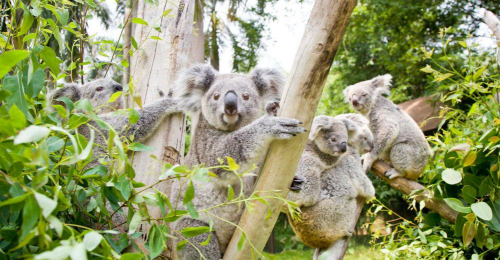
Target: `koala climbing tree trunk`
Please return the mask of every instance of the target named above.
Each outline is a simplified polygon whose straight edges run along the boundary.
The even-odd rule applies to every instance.
[[[141,48],[135,54],[132,60],[131,76],[135,87],[135,95],[141,95],[143,106],[159,98],[158,88],[167,94],[174,82],[176,76],[181,69],[187,67],[190,61],[190,53],[193,35],[194,1],[181,0],[174,3],[168,1],[159,3],[157,7],[153,7],[145,0],[140,0],[137,4],[137,16],[150,23],[151,27],[155,21],[161,27],[161,33],[146,26],[139,25],[135,28],[134,37],[138,43],[143,43]],[[186,122],[184,114],[175,114],[165,119],[145,144],[157,148],[153,151],[138,153],[134,156],[133,166],[137,175],[136,180],[151,185],[158,181],[160,164],[151,159],[152,154],[161,162],[175,164],[180,162],[184,153],[185,129]],[[170,183],[162,182],[154,187],[164,193],[169,195]],[[161,212],[159,208],[149,208],[152,217],[161,218]],[[141,227],[141,231],[146,234],[149,228],[144,222]],[[163,12],[171,8],[170,14],[174,17],[162,16]],[[163,40],[157,40],[147,39],[155,35]]]
[[[310,128],[328,74],[337,50],[341,42],[349,18],[356,4],[356,0],[316,0],[288,78],[284,94],[282,98],[280,116],[301,120],[307,128]],[[303,150],[307,140],[307,135],[305,134],[288,141],[276,141],[271,145],[254,190],[262,191],[275,190],[280,190],[281,197],[286,198]],[[245,232],[247,241],[243,244],[242,251],[238,250],[238,243],[242,235],[241,230],[237,229],[224,255],[224,259],[251,259],[253,249],[261,252],[275,224],[283,204],[282,200],[270,200],[270,206],[273,210],[272,215],[267,219],[268,207],[261,203],[256,203],[251,213],[246,209],[238,225]]]

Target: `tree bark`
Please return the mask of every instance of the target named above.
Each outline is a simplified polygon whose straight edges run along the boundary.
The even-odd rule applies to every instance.
[[[488,26],[491,29],[497,40],[497,42],[500,41],[500,21],[496,16],[495,14],[490,11],[486,10],[484,13],[483,20]],[[498,53],[497,56],[497,62],[500,63],[500,53]],[[497,96],[497,102],[498,100],[498,93]]]
[[[304,122],[304,126],[309,129],[311,125],[323,88],[335,55],[344,33],[349,18],[356,4],[356,0],[316,0],[289,76],[284,94],[282,98],[280,116],[295,118]],[[256,184],[255,191],[267,191],[278,190],[281,197],[286,198],[301,155],[307,140],[307,133],[285,141],[276,141],[272,143]],[[283,203],[280,199],[268,200],[273,211],[270,217],[266,218],[268,207],[260,203],[255,203],[252,214],[246,209],[238,225],[246,233],[247,239],[240,252],[237,245],[242,235],[241,231],[237,229],[224,255],[224,259],[251,259],[252,251],[249,241],[260,254],[275,224]]]
[[[132,79],[136,88],[135,93],[140,94],[144,105],[152,102],[159,97],[158,89],[168,93],[179,71],[189,65],[191,45],[193,38],[193,26],[194,2],[185,0],[173,3],[169,2],[162,2],[157,6],[152,6],[145,0],[139,0],[137,7],[137,15],[145,20],[152,26],[154,21],[161,17],[157,23],[161,29],[161,33],[142,25],[135,28],[135,38],[139,45],[144,42],[140,48],[134,55],[132,59]],[[160,162],[175,164],[180,162],[184,153],[184,141],[186,120],[183,114],[175,114],[165,119],[145,144],[157,148],[153,151],[138,153],[134,156],[133,166],[137,174],[136,180],[150,185],[158,181],[160,170]],[[172,183],[162,182],[154,187],[158,190],[168,195]],[[157,207],[151,207],[148,212],[155,218],[161,218],[161,210]],[[145,222],[140,227],[141,232],[147,234],[149,227]],[[174,17],[162,16],[163,11],[172,9],[171,13]],[[148,39],[152,36],[159,36],[162,40]],[[158,161],[151,159],[152,154],[156,157]],[[173,252],[170,244],[168,252]],[[171,254],[165,256],[171,258]],[[141,237],[146,240],[147,236]]]
[[[384,175],[386,171],[391,168],[388,164],[380,160],[375,162],[370,171],[384,181],[391,185],[395,189],[400,191],[408,195],[415,191],[423,190],[416,198],[417,201],[425,201],[425,207],[431,210],[440,214],[444,218],[450,222],[455,223],[458,213],[458,212],[449,207],[444,200],[437,199],[433,198],[433,196],[430,191],[425,190],[425,187],[419,183],[415,181],[409,180],[405,178],[396,178],[391,180]]]
[[[123,22],[124,26],[125,26],[124,30],[123,51],[123,55],[129,64],[131,61],[129,54],[129,50],[131,49],[132,23],[133,24],[131,21],[127,21],[127,20],[132,12],[133,0],[126,0],[124,17]],[[129,82],[130,74],[130,65],[129,66],[125,68],[124,69],[122,80],[122,86],[126,86]]]

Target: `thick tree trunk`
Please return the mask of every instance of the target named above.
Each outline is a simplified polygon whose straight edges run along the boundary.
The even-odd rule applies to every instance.
[[[191,63],[203,63],[205,54],[205,39],[203,17],[203,7],[204,9],[203,3],[199,0],[194,0],[198,2],[197,3],[196,8],[200,8],[197,10],[195,10],[195,19],[194,30],[196,31],[191,48]],[[198,111],[190,114],[190,120],[191,118],[190,125],[190,132],[191,136],[195,136],[195,130],[197,126],[199,120],[200,112]]]
[[[316,0],[289,76],[284,94],[282,98],[280,116],[295,118],[304,122],[305,127],[310,128],[324,85],[335,55],[344,33],[349,18],[356,4],[356,0]],[[273,142],[270,148],[254,190],[259,191],[279,190],[281,197],[286,198],[302,152],[307,140],[307,133],[290,140]],[[237,229],[224,255],[224,259],[251,259],[252,247],[260,253],[263,249],[274,226],[283,204],[281,200],[269,200],[273,213],[267,218],[268,207],[261,203],[255,203],[252,213],[245,211],[238,225],[243,229],[248,238],[240,252],[237,245],[243,232]]]
[[[137,7],[137,16],[144,19],[151,25],[160,17],[162,18],[157,22],[161,29],[161,33],[142,25],[135,28],[135,38],[139,45],[145,42],[135,54],[132,60],[132,79],[136,89],[136,94],[140,94],[144,105],[150,103],[159,98],[158,88],[167,94],[174,82],[176,76],[181,69],[187,67],[190,61],[190,53],[193,36],[193,24],[194,2],[185,0],[173,3],[169,2],[160,2],[159,6],[152,6],[145,0],[139,0]],[[157,148],[153,151],[138,153],[134,156],[133,166],[137,174],[136,181],[152,184],[158,181],[160,170],[160,163],[150,158],[153,154],[160,162],[175,164],[181,161],[184,149],[185,123],[185,116],[181,114],[176,114],[165,119],[145,144]],[[168,196],[171,183],[162,182],[154,187]],[[153,218],[161,218],[161,211],[157,206],[148,209]],[[139,230],[146,235],[150,227],[144,222]],[[173,19],[167,16],[161,17],[163,12],[172,8]],[[152,36],[158,36],[163,40],[155,40],[147,39]]]

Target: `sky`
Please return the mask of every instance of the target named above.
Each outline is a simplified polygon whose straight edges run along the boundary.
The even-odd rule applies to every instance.
[[[264,48],[259,51],[259,61],[257,66],[264,67],[272,67],[279,68],[286,72],[290,71],[297,50],[314,3],[314,0],[304,0],[301,4],[296,0],[290,0],[286,1],[278,1],[274,6],[268,6],[268,11],[272,14],[276,16],[275,20],[268,23],[267,31],[262,42]],[[89,33],[114,39],[117,40],[121,30],[118,28],[123,18],[116,18],[116,4],[115,0],[106,0],[106,4],[111,12],[114,23],[107,30],[96,17],[88,21],[88,27]],[[220,54],[220,72],[225,73],[231,72],[232,66],[232,56],[233,52],[231,48],[223,48]],[[485,24],[481,24],[478,34],[484,37],[473,40],[482,47],[493,47],[497,43],[489,36],[491,32]],[[223,13],[228,9],[227,4],[218,6],[218,12]],[[483,10],[479,10],[476,15],[482,15]],[[232,32],[237,31],[229,25]],[[230,47],[230,42],[225,45]],[[205,22],[205,26],[208,26],[208,22]],[[222,14],[221,17],[226,17]]]
[[[277,67],[284,71],[289,72],[302,36],[314,2],[313,0],[305,0],[299,5],[296,0],[291,0],[287,1],[280,1],[272,7],[270,11],[275,15],[277,19],[268,23],[269,28],[263,40],[264,49],[260,51],[258,66],[263,67]],[[114,23],[107,30],[96,17],[88,21],[88,28],[90,35],[103,36],[117,40],[121,30],[117,27],[121,24],[121,19],[114,19]],[[220,72],[225,73],[231,72],[232,66],[232,49],[226,48],[220,52]],[[111,12],[111,18],[116,18],[116,4],[115,0],[106,0],[106,4]],[[227,10],[227,6],[222,6],[218,7],[222,11]]]

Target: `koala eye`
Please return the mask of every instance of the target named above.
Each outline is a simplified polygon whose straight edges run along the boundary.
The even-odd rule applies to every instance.
[[[363,93],[362,96],[367,96],[367,93]]]
[[[100,86],[101,87],[97,87],[96,90],[96,91],[100,91],[104,90],[104,87]]]
[[[214,100],[218,100],[220,96],[220,94],[216,92],[216,94],[215,92],[213,96]]]
[[[249,100],[249,94],[247,93],[245,93],[242,95],[244,100]]]
[[[332,142],[336,142],[336,138],[332,138],[331,140]]]

